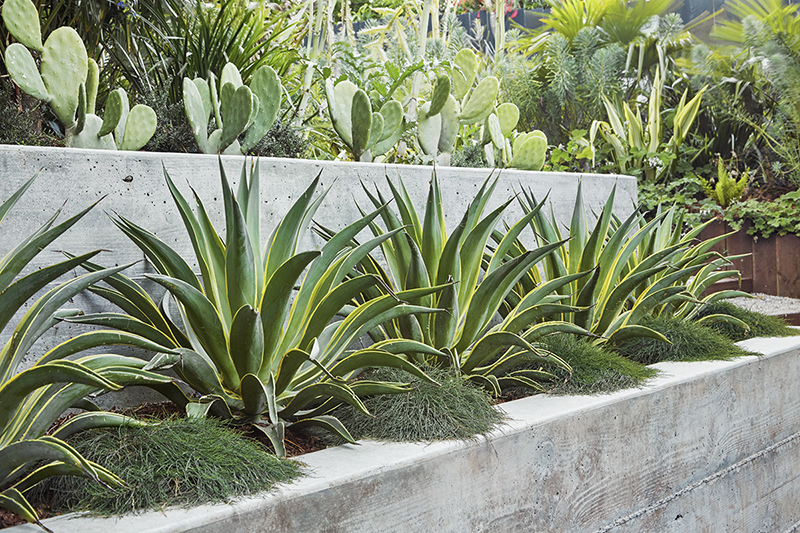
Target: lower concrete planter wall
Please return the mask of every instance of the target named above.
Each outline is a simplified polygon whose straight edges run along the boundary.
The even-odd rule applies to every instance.
[[[115,519],[61,517],[44,521],[55,533],[166,532],[420,532],[533,532],[789,532],[800,526],[800,400],[800,339],[753,339],[742,344],[745,348],[765,354],[724,362],[658,364],[662,374],[643,389],[629,390],[605,396],[579,397],[538,396],[503,404],[510,423],[490,436],[469,442],[422,444],[392,444],[368,442],[329,449],[303,456],[309,476],[262,497],[249,498],[232,505],[210,505],[188,510],[174,509]],[[16,533],[40,531],[28,524],[9,531]]]
[[[105,265],[121,264],[142,259],[142,253],[107,219],[106,212],[119,213],[156,234],[185,257],[191,265],[195,262],[190,243],[166,186],[162,166],[166,169],[187,198],[191,198],[190,185],[204,202],[214,223],[223,228],[218,157],[209,155],[104,151],[0,145],[0,199],[4,199],[37,172],[41,175],[0,227],[0,250],[7,251],[23,237],[33,232],[67,201],[66,214],[72,214],[103,197],[102,202],[77,225],[54,243],[51,250],[66,250],[76,254],[98,249],[110,250],[98,258]],[[339,229],[361,217],[353,199],[366,209],[371,206],[361,188],[362,181],[372,188],[376,183],[388,195],[384,177],[403,178],[414,203],[422,211],[433,167],[263,158],[261,162],[262,226],[267,236],[294,201],[319,174],[322,185],[330,190],[315,219],[329,228]],[[615,213],[623,219],[632,212],[637,200],[636,180],[628,176],[556,173],[504,170],[487,212],[509,199],[521,187],[530,188],[538,199],[548,197],[557,218],[564,223],[569,223],[579,181],[583,183],[583,193],[588,214],[599,211],[616,183]],[[457,225],[469,203],[490,174],[491,170],[442,167],[437,169],[446,208],[446,223],[450,231]],[[229,178],[235,185],[238,181],[244,157],[227,156],[222,159]],[[48,332],[40,345],[41,350],[66,336],[70,330],[63,326]],[[31,262],[30,269],[36,269],[59,259],[61,255],[45,252]],[[507,220],[516,220],[522,214],[515,202],[507,212]],[[126,271],[130,277],[147,270],[148,264],[140,263]],[[92,305],[80,296],[75,306],[89,311]],[[309,237],[307,248],[320,244]]]

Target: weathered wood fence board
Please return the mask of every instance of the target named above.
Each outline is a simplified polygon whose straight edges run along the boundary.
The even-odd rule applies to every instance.
[[[729,289],[740,289],[744,291],[796,298],[800,298],[800,237],[793,235],[773,235],[766,239],[748,235],[747,230],[750,226],[747,222],[740,230],[722,240],[712,249],[730,255],[750,254],[746,257],[735,260],[729,269],[738,269],[741,274],[741,280],[729,280],[714,285],[710,292]],[[732,232],[729,225],[721,221],[716,221],[699,234],[701,239],[706,239]]]

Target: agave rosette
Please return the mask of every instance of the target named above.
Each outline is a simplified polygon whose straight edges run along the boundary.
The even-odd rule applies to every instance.
[[[354,265],[383,239],[353,247],[350,240],[380,214],[382,207],[342,230],[319,251],[297,252],[302,234],[326,194],[314,195],[320,177],[300,196],[261,248],[258,162],[248,176],[246,164],[235,196],[221,165],[221,175],[226,224],[225,240],[218,235],[201,200],[195,195],[195,212],[165,171],[166,181],[190,238],[201,274],[197,275],[181,256],[153,234],[118,214],[113,219],[117,226],[138,245],[159,273],[146,276],[168,291],[158,304],[137,284],[119,273],[106,279],[107,286],[92,289],[124,311],[72,317],[69,321],[114,328],[95,331],[65,343],[62,350],[109,343],[160,346],[157,364],[174,364],[174,370],[201,398],[186,405],[191,415],[210,413],[253,424],[268,435],[279,454],[284,453],[283,440],[286,424],[321,426],[352,442],[349,431],[328,412],[342,401],[368,413],[359,396],[407,392],[406,384],[351,380],[364,368],[386,366],[401,368],[423,379],[430,379],[403,355],[408,350],[438,353],[426,346],[402,340],[358,350],[349,349],[361,336],[385,322],[409,315],[435,312],[432,308],[407,303],[427,296],[436,288],[425,288],[394,293],[380,289],[376,298],[342,320],[332,321],[361,292],[380,285],[378,277],[367,275],[348,277]],[[188,401],[171,389],[169,398],[184,404]],[[100,266],[86,262],[85,267],[96,271]],[[124,338],[116,342],[114,332],[123,332]]]
[[[397,210],[384,209],[380,211],[384,227],[372,222],[370,227],[376,239],[382,239],[380,245],[387,269],[369,254],[360,261],[357,273],[377,276],[396,291],[440,288],[413,302],[419,305],[445,310],[437,314],[404,316],[376,332],[371,332],[374,341],[380,344],[399,338],[410,339],[436,349],[447,356],[417,354],[415,359],[438,365],[451,364],[466,377],[498,393],[503,387],[520,385],[537,389],[543,389],[541,382],[552,378],[545,368],[554,365],[570,369],[563,360],[538,346],[536,342],[541,336],[561,332],[587,333],[573,324],[561,321],[545,323],[546,318],[555,311],[550,297],[559,283],[568,283],[568,278],[538,289],[525,297],[514,292],[518,283],[543,257],[563,243],[554,243],[532,251],[526,251],[509,258],[507,254],[535,214],[531,213],[517,222],[503,234],[494,250],[486,246],[512,199],[485,215],[486,206],[497,184],[497,178],[486,180],[469,206],[460,223],[448,237],[445,227],[443,205],[435,172],[430,184],[424,215],[420,217],[402,181],[396,185],[387,179]],[[373,193],[364,186],[367,196],[376,207],[388,203],[379,190]],[[498,314],[509,297],[515,298],[518,304],[503,312],[502,320],[497,324]],[[515,370],[531,363],[541,365],[538,370]],[[362,293],[362,301],[369,301],[375,288]],[[571,306],[558,306],[558,312],[576,311]],[[320,232],[327,239],[332,233],[321,227]],[[523,336],[518,334],[526,328],[529,334]]]
[[[44,479],[54,475],[77,475],[89,477],[108,485],[121,485],[123,481],[101,466],[85,459],[61,439],[79,429],[137,423],[129,417],[101,412],[85,398],[88,394],[119,389],[128,384],[169,384],[170,379],[144,370],[144,363],[137,368],[129,368],[130,361],[119,361],[120,356],[96,355],[72,361],[58,358],[41,359],[31,368],[19,372],[20,364],[35,342],[60,318],[77,315],[78,310],[60,310],[61,306],[90,285],[125,268],[125,266],[85,274],[56,285],[31,304],[0,351],[0,506],[18,514],[26,520],[41,525],[36,512],[24,496],[25,492]],[[97,251],[62,261],[18,278],[23,268],[48,245],[82,218],[94,206],[90,206],[56,226],[57,213],[40,228],[17,245],[0,262],[0,330],[6,329],[16,313],[36,294],[63,275],[96,255]],[[45,434],[58,417],[71,406],[91,410],[75,417],[52,435]],[[0,222],[33,183],[32,178],[0,206]]]
[[[702,293],[716,281],[740,275],[736,270],[719,270],[737,257],[726,258],[711,249],[724,235],[700,242],[696,239],[705,225],[683,234],[683,218],[676,209],[658,210],[652,220],[646,220],[644,214],[637,210],[621,222],[613,213],[616,187],[612,190],[593,228],[589,230],[580,184],[569,229],[569,242],[555,249],[544,261],[543,279],[554,280],[588,271],[593,274],[586,278],[578,278],[558,290],[572,305],[583,308],[571,318],[578,325],[598,336],[598,342],[618,343],[632,337],[644,336],[670,342],[660,334],[640,324],[643,318],[668,311],[688,318],[699,304],[744,294],[738,291],[725,291],[704,297]],[[562,234],[553,216],[545,217],[531,192],[525,190],[518,198],[526,213],[536,212],[531,222],[540,245],[563,241]],[[539,282],[538,272],[531,272],[531,278],[521,282],[530,285]],[[525,247],[518,241],[515,247],[517,254]],[[708,321],[732,318],[715,316]]]

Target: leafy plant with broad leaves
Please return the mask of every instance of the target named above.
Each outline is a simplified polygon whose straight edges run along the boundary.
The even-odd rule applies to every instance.
[[[554,249],[544,260],[542,278],[537,278],[538,272],[532,271],[530,278],[521,281],[531,288],[544,280],[555,280],[592,270],[591,276],[578,278],[559,288],[558,292],[572,305],[581,309],[570,320],[599,337],[596,342],[617,344],[633,337],[651,337],[666,342],[670,342],[656,331],[641,325],[643,318],[662,313],[673,313],[684,318],[691,318],[701,304],[744,294],[738,291],[722,291],[702,298],[703,292],[715,282],[740,275],[736,270],[718,270],[738,257],[726,258],[710,249],[727,235],[698,242],[697,237],[708,222],[682,235],[683,214],[674,208],[662,211],[659,207],[654,218],[648,222],[638,209],[623,221],[613,215],[616,186],[612,191],[597,219],[593,229],[589,230],[580,184],[569,229],[570,241]],[[554,218],[544,216],[530,191],[524,191],[519,197],[520,204],[528,214],[534,213],[531,222],[540,245],[563,242],[561,231]],[[725,316],[714,316],[703,320],[736,320]],[[524,246],[518,242],[517,249],[524,250]]]
[[[569,369],[568,365],[557,356],[537,346],[536,341],[543,336],[559,332],[586,333],[583,329],[567,322],[544,322],[545,318],[555,312],[575,312],[577,308],[554,304],[551,296],[555,288],[583,275],[564,278],[525,294],[515,293],[515,286],[544,256],[564,243],[556,242],[506,259],[506,253],[537,212],[529,214],[518,221],[502,235],[495,249],[487,248],[489,239],[512,199],[484,216],[485,209],[499,178],[486,180],[469,206],[460,223],[448,237],[444,221],[444,208],[435,172],[430,184],[424,215],[420,217],[402,181],[397,186],[387,179],[398,212],[385,209],[380,211],[384,227],[372,222],[369,227],[380,244],[387,268],[370,255],[363,258],[358,265],[358,275],[374,275],[400,293],[411,291],[428,291],[412,303],[444,310],[440,313],[400,317],[382,330],[369,332],[378,345],[399,338],[410,339],[433,348],[445,355],[415,354],[414,360],[440,365],[451,365],[465,377],[497,393],[504,387],[519,386],[542,389],[541,382],[553,378],[544,368],[551,365]],[[388,203],[379,190],[373,194],[363,186],[372,204],[379,207]],[[362,291],[361,305],[352,309],[356,313],[375,296],[375,287]],[[511,298],[517,303],[504,313],[500,322],[495,322],[504,302]],[[541,364],[540,370],[514,370],[527,363]],[[321,227],[320,234],[333,240],[333,233]],[[518,334],[527,328],[525,335]]]
[[[419,313],[432,313],[434,309],[406,303],[424,298],[438,289],[428,288],[392,293],[386,290],[341,321],[331,322],[349,302],[363,291],[381,284],[378,276],[364,275],[345,280],[355,264],[391,234],[361,246],[350,246],[351,239],[384,210],[384,206],[345,228],[319,251],[297,252],[300,238],[326,193],[314,196],[320,177],[300,196],[261,248],[259,164],[247,175],[246,164],[235,196],[220,162],[226,226],[225,240],[218,235],[201,200],[195,196],[195,212],[165,171],[167,184],[186,228],[201,271],[198,277],[184,258],[157,237],[119,214],[112,220],[144,253],[159,273],[145,276],[168,291],[158,305],[138,284],[119,274],[105,279],[110,288],[97,287],[92,290],[121,308],[125,313],[101,313],[68,319],[72,322],[109,327],[129,334],[120,342],[142,347],[152,343],[160,347],[157,364],[170,364],[185,383],[202,396],[196,403],[171,393],[171,399],[187,406],[190,416],[211,414],[253,425],[267,434],[279,455],[285,454],[283,439],[286,425],[322,427],[352,442],[349,432],[329,411],[343,402],[369,414],[359,396],[406,392],[406,384],[351,380],[363,368],[383,366],[401,368],[423,379],[430,379],[402,354],[408,351],[441,354],[424,345],[408,341],[395,341],[359,350],[349,349],[362,335],[388,321]],[[110,338],[112,330],[101,330],[94,333]],[[84,266],[95,271],[100,267],[87,262]]]
[[[119,389],[128,384],[170,384],[170,379],[144,370],[145,362],[114,355],[94,355],[72,360],[62,360],[56,348],[30,368],[18,371],[23,359],[38,338],[61,318],[77,315],[78,310],[60,310],[61,306],[90,285],[127,267],[126,265],[82,275],[57,285],[33,302],[14,328],[9,339],[0,351],[0,506],[44,527],[24,494],[42,480],[55,475],[76,475],[89,477],[108,486],[120,486],[123,481],[101,466],[86,460],[62,439],[75,431],[95,427],[137,423],[128,417],[102,412],[84,397],[92,393]],[[55,226],[58,212],[40,228],[17,245],[0,262],[0,330],[5,330],[13,318],[33,296],[58,278],[96,255],[98,250],[66,260],[18,277],[23,268],[47,246],[76,223],[91,209],[93,205]],[[51,435],[45,435],[57,418],[72,406],[90,411],[74,417]],[[31,178],[0,206],[0,222],[34,182]]]

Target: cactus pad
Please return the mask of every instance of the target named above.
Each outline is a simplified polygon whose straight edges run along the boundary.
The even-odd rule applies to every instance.
[[[423,152],[427,155],[435,157],[437,153],[442,126],[442,117],[440,113],[432,115],[428,113],[432,102],[428,102],[422,106],[418,123],[418,139]]]
[[[121,88],[110,92],[106,102],[102,126],[97,134],[101,137],[113,132],[121,120],[123,109],[123,101],[126,97]]]
[[[99,86],[99,67],[95,60],[89,57],[88,62],[87,78],[85,86],[86,86],[86,95],[87,99],[86,106],[86,112],[90,114],[96,114],[96,99]]]
[[[220,108],[223,122],[222,133],[220,139],[219,150],[223,151],[243,133],[250,119],[251,114],[254,102],[254,98],[250,89],[245,86],[241,86],[235,89],[232,83],[228,82],[222,86]]]
[[[372,117],[371,104],[368,95],[364,91],[359,89],[354,93],[351,108],[352,140],[352,151],[355,160],[360,160],[362,154],[367,147],[370,136],[370,131],[372,124]]]
[[[503,137],[504,136],[509,136],[516,127],[519,119],[519,109],[514,103],[503,103],[497,107],[496,111]]]
[[[19,86],[22,91],[42,101],[49,102],[51,98],[40,75],[34,59],[28,49],[20,43],[13,43],[6,48],[5,59],[7,69],[15,83]]]
[[[156,131],[157,123],[157,118],[153,109],[146,105],[138,104],[132,108],[128,114],[126,122],[124,136],[120,145],[120,150],[139,150],[147,143]]]
[[[437,82],[432,95],[430,108],[428,112],[431,116],[439,113],[447,101],[450,91],[451,86],[450,79],[448,76],[443,75],[438,77]]]
[[[499,89],[499,80],[493,76],[488,76],[479,83],[466,102],[460,115],[460,120],[468,124],[479,122],[483,120],[493,111],[494,105]]]
[[[2,9],[2,16],[6,27],[9,32],[21,44],[37,51],[43,51],[40,25],[39,14],[33,3],[29,0],[5,0]]]
[[[464,98],[473,84],[477,73],[477,57],[472,49],[465,48],[458,52],[454,59],[454,63],[459,68],[453,71],[454,90],[456,98],[460,100]]]
[[[88,67],[88,59],[84,45],[76,31],[69,27],[60,27],[53,31],[48,37],[44,44],[41,62],[41,76],[51,97],[50,104],[60,121],[67,127],[73,124],[78,102],[78,94],[80,85],[86,82]]]
[[[258,108],[244,139],[243,148],[246,151],[256,145],[267,133],[273,125],[277,117],[280,107],[282,92],[282,86],[276,72],[270,66],[263,66],[255,72],[249,87],[258,101]]]

